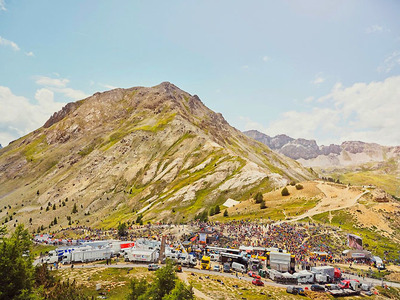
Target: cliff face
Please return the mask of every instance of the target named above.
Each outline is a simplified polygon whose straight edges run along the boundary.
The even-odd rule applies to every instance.
[[[249,138],[228,124],[221,114],[216,113],[207,108],[196,95],[192,95],[167,82],[151,88],[141,87],[114,90],[96,94],[86,99],[69,104],[50,118],[44,126],[2,149],[0,153],[0,207],[11,205],[11,209],[0,211],[0,219],[5,219],[7,213],[15,213],[15,218],[6,224],[11,227],[16,221],[28,223],[28,219],[32,218],[32,227],[47,226],[55,217],[59,217],[58,226],[68,225],[67,217],[71,217],[73,224],[89,224],[97,226],[116,226],[119,221],[136,219],[138,214],[144,214],[144,221],[184,221],[193,218],[195,214],[214,205],[223,203],[227,198],[244,199],[258,189],[266,190],[285,185],[288,180],[301,180],[313,178],[313,174],[297,162],[273,152],[268,147]],[[78,213],[71,214],[73,204],[77,204]],[[55,203],[56,210],[51,209]]]

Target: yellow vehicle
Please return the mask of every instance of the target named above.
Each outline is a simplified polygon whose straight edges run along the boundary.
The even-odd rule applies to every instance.
[[[211,264],[210,262],[211,260],[209,256],[203,256],[201,260],[201,269],[209,270],[211,268]]]

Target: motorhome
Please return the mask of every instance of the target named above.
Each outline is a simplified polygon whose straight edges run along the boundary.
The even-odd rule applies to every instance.
[[[125,251],[125,256],[124,254],[125,261],[134,262],[144,262],[148,263],[152,262],[156,262],[158,258],[158,251],[154,249],[153,250],[147,249],[149,250],[140,249],[136,249],[132,248],[132,249]]]
[[[245,273],[247,272],[247,267],[246,269],[245,265],[235,262],[233,262],[232,265],[232,269],[238,272]]]

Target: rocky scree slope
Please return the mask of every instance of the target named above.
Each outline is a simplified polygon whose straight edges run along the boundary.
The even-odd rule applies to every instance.
[[[181,90],[172,84],[166,82],[154,87],[137,87],[126,89],[118,89],[96,94],[83,100],[66,105],[62,110],[56,113],[39,129],[11,143],[0,151],[0,220],[11,227],[17,222],[30,223],[30,227],[47,226],[56,218],[57,228],[71,224],[111,227],[117,225],[119,221],[135,220],[140,213],[146,221],[184,221],[193,219],[194,215],[216,204],[221,204],[229,197],[240,200],[259,190],[269,190],[277,186],[283,186],[290,180],[299,181],[315,177],[315,173],[303,167],[297,162],[273,152],[266,146],[249,138],[228,124],[221,114],[215,113],[206,107],[199,98]],[[71,213],[75,204],[78,212]]]

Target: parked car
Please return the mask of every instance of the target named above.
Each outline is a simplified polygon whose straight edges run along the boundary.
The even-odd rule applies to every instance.
[[[262,281],[258,278],[252,280],[252,284],[256,285],[257,286],[264,286],[264,282]]]
[[[219,272],[220,270],[220,266],[218,265],[214,265],[213,270],[214,271],[215,271]]]
[[[303,288],[302,287],[294,286],[288,286],[286,290],[287,293],[290,293],[295,295],[297,294],[301,295],[305,295],[305,292]]]
[[[148,267],[149,272],[150,271],[154,271],[160,268],[160,266],[156,264],[149,264]]]
[[[311,286],[311,290],[314,291],[321,291],[325,292],[325,287],[321,285],[316,284],[312,284]]]
[[[250,271],[246,274],[248,274],[248,276],[255,278],[257,277],[255,276],[259,276],[258,275],[257,273],[253,271]]]
[[[327,290],[338,290],[340,289],[338,285],[336,284],[325,284],[326,291]]]

